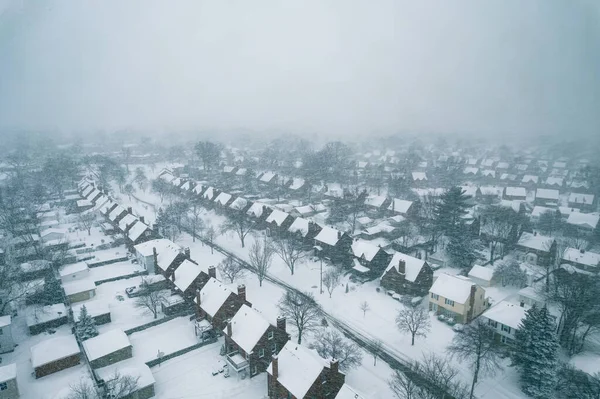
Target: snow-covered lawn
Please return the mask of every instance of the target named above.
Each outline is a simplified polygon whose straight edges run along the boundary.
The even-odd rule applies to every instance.
[[[138,272],[142,272],[143,268],[138,264],[134,264],[129,261],[123,261],[98,267],[90,268],[90,278],[94,281],[99,281],[115,277],[123,276],[132,274]]]
[[[93,257],[93,259],[86,261],[89,263],[94,263],[103,261],[107,261],[113,259],[121,258],[127,255],[128,251],[124,245],[118,247],[92,252],[91,254]]]
[[[212,375],[213,370],[224,364],[224,358],[220,354],[220,349],[223,341],[219,339],[219,342],[194,350],[186,354],[164,362],[159,366],[153,367],[152,371],[156,381],[155,392],[157,399],[166,398],[222,399],[260,399],[267,398],[267,373],[262,373],[252,379],[239,380],[235,377],[225,378],[224,374]]]
[[[133,346],[134,357],[140,361],[145,362],[155,359],[159,350],[167,355],[198,343],[197,337],[194,332],[194,324],[190,321],[188,316],[176,318],[167,322],[130,335],[129,338]]]
[[[96,247],[103,244],[108,243],[114,240],[110,237],[105,235],[100,227],[94,226],[91,230],[89,236],[87,231],[85,230],[76,229],[76,230],[67,234],[67,239],[71,245],[79,244],[83,242],[86,247]],[[61,224],[61,228],[65,227]]]

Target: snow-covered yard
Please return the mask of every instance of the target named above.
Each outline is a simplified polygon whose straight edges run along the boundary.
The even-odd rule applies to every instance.
[[[197,337],[195,336],[193,323],[187,317],[179,317],[164,323],[133,334],[129,338],[133,346],[134,357],[140,361],[145,362],[156,359],[158,350],[166,355],[198,343]]]
[[[123,276],[133,274],[139,272],[143,272],[144,269],[138,264],[131,263],[130,261],[124,261],[97,267],[90,268],[90,278],[93,281],[99,281],[115,277]]]

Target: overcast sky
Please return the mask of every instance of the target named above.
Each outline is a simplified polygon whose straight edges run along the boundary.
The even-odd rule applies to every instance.
[[[25,1],[1,0],[0,16],[0,126],[85,131],[131,127],[160,131],[195,128],[307,131],[322,133],[364,135],[402,131],[467,132],[486,134],[600,134],[600,9],[594,0],[500,0],[496,1],[308,0],[101,0]]]

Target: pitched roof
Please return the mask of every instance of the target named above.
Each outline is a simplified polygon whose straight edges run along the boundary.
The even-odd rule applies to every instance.
[[[297,216],[289,228],[288,231],[294,233],[299,231],[302,237],[306,237],[309,231],[309,221],[306,219]]]
[[[483,313],[482,316],[517,330],[522,320],[525,318],[526,312],[529,307],[522,307],[518,304],[506,301],[501,301]]]
[[[151,229],[145,224],[138,220],[131,228],[128,232],[127,235],[130,240],[135,241],[140,237],[147,231]]]
[[[593,229],[597,226],[600,220],[600,215],[597,213],[592,213],[572,212],[567,219],[567,223],[570,224],[588,228]]]
[[[244,198],[240,197],[237,197],[229,206],[231,209],[242,210],[247,206],[248,202],[249,201]]]
[[[79,280],[77,281],[69,282],[62,285],[64,291],[67,296],[73,295],[84,292],[91,291],[96,289],[95,283],[91,280]]]
[[[215,202],[221,205],[225,206],[230,199],[231,199],[232,195],[224,192],[222,192],[215,198],[214,202]]]
[[[388,272],[391,268],[395,268],[399,272],[399,261],[405,261],[405,279],[411,282],[415,282],[419,274],[424,266],[426,262],[424,260],[420,259],[398,252],[393,255],[393,256],[388,265],[384,273],[384,274]]]
[[[321,373],[326,365],[326,361],[319,356],[315,351],[300,345],[292,341],[288,341],[277,356],[278,366],[278,382],[288,390],[293,395],[298,398],[303,398]],[[267,372],[272,375],[272,362],[267,369]]]
[[[569,203],[574,203],[589,204],[593,204],[594,200],[594,195],[592,194],[574,193],[570,193],[568,200]]]
[[[470,295],[472,286],[476,284],[471,280],[464,277],[454,276],[443,273],[439,275],[429,291],[450,300],[463,304],[467,301]]]
[[[201,301],[200,306],[209,316],[213,317],[223,305],[227,299],[233,292],[225,285],[214,278],[212,276],[200,291],[200,297]],[[194,300],[197,304],[198,301],[197,296]]]
[[[160,239],[156,239],[144,242],[145,243],[138,244],[134,246],[135,250],[143,256],[149,256],[153,254],[153,248],[156,248],[157,252],[168,246],[177,245],[171,241],[167,239],[162,238]]]
[[[413,203],[412,201],[403,200],[401,199],[393,198],[391,203],[387,209],[396,213],[404,214],[408,212]]]
[[[364,240],[359,239],[355,239],[352,244],[351,248],[353,255],[360,259],[363,255],[366,261],[372,261],[373,259],[381,249],[376,245]]]
[[[36,368],[80,353],[80,350],[74,335],[68,335],[66,336],[59,336],[44,340],[30,348],[31,360],[33,368]]]
[[[468,274],[469,277],[478,278],[482,280],[490,281],[493,277],[494,269],[491,268],[478,265],[474,265]]]
[[[174,274],[175,279],[174,283],[182,292],[186,291],[197,277],[202,273],[208,274],[208,267],[198,265],[186,259],[179,266],[175,271]]]
[[[553,200],[558,200],[559,198],[559,191],[554,189],[537,189],[535,194],[537,198]]]
[[[119,221],[118,226],[121,231],[125,231],[130,224],[135,223],[138,219],[133,215],[129,213],[128,213]]]
[[[506,187],[505,190],[505,194],[509,196],[513,196],[526,197],[526,189],[523,187]]]
[[[368,196],[365,201],[365,205],[377,208],[379,208],[383,206],[387,199],[387,197],[383,196]]]
[[[101,334],[95,337],[83,341],[83,347],[87,355],[89,361],[95,360],[129,346],[131,346],[128,336],[120,329],[116,329]]]
[[[539,235],[539,234],[534,235],[534,234],[523,232],[517,243],[517,245],[527,248],[540,251],[549,252],[551,246],[554,241],[553,237]]]
[[[322,226],[321,231],[315,236],[315,240],[328,245],[335,246],[339,240],[338,234],[341,233],[340,231],[328,226]]]
[[[600,265],[600,254],[592,252],[586,251],[582,252],[575,248],[567,248],[564,253],[562,259],[568,261],[582,265],[596,267]]]
[[[365,394],[361,393],[348,385],[348,384],[344,383],[340,390],[337,394],[334,399],[367,399],[367,396]]]
[[[268,223],[275,222],[276,226],[281,226],[286,219],[289,215],[289,214],[280,210],[276,209],[274,209],[266,219],[267,224]]]
[[[145,364],[136,359],[127,359],[111,365],[97,369],[95,371],[99,378],[105,381],[109,380],[114,377],[117,372],[121,376],[130,376],[136,379],[136,391],[154,384],[155,380],[149,367]]]
[[[232,335],[231,337],[236,344],[247,353],[250,353],[254,348],[260,339],[266,332],[269,328],[270,324],[258,311],[244,304],[231,320],[232,328]]]

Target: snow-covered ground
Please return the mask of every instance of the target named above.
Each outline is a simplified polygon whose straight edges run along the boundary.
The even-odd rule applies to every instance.
[[[129,338],[133,346],[134,357],[138,360],[145,362],[156,359],[158,351],[166,355],[191,346],[199,342],[194,332],[194,324],[187,317],[179,317],[164,323],[133,334]]]
[[[111,278],[134,274],[135,273],[144,271],[143,267],[138,264],[134,264],[129,261],[124,261],[97,267],[90,268],[90,279],[93,281],[99,281]]]

